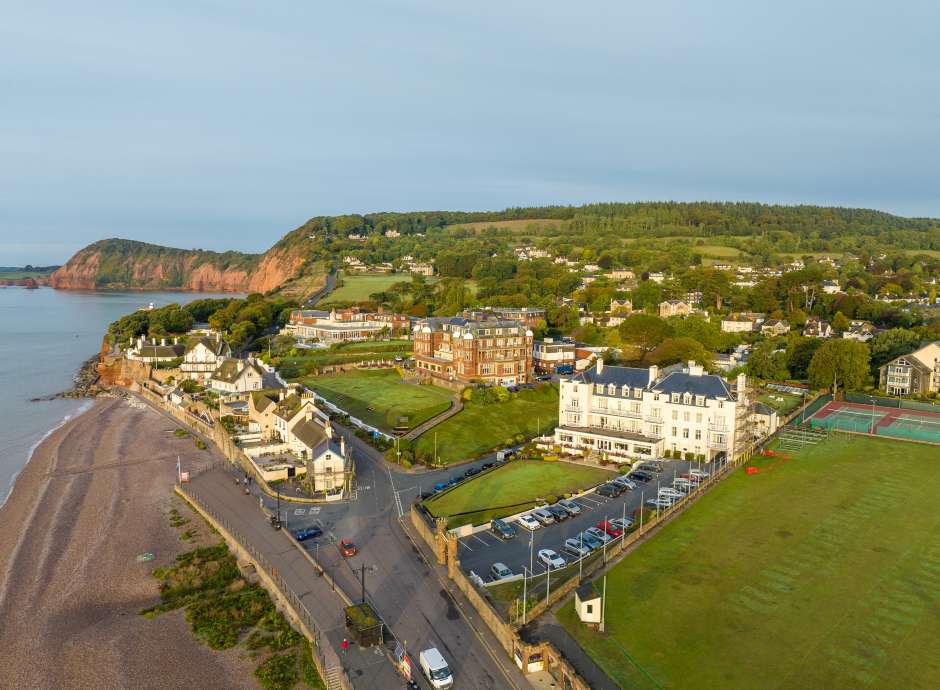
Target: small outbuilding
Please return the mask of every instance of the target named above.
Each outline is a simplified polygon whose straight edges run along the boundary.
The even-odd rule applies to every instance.
[[[575,595],[575,608],[580,620],[584,623],[591,625],[599,625],[602,617],[602,598],[591,582],[582,583],[576,590]]]

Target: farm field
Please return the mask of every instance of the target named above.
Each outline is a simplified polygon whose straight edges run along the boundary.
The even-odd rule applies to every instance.
[[[503,445],[508,441],[516,442],[519,435],[529,438],[540,432],[545,433],[557,424],[558,402],[558,388],[546,384],[534,389],[523,389],[508,402],[485,404],[471,401],[465,402],[463,410],[420,436],[417,441],[417,449],[427,457],[433,456],[435,433],[437,437],[437,455],[444,465],[474,458]]]
[[[534,506],[537,498],[550,501],[567,493],[572,493],[592,487],[616,476],[615,472],[593,467],[576,465],[569,462],[533,460],[516,460],[490,471],[470,481],[465,482],[447,492],[425,501],[425,505],[434,517],[448,517],[448,529],[467,524],[480,524],[491,519],[518,513]]]
[[[940,515],[935,508],[940,480],[937,447],[868,437],[833,434],[816,446],[808,446],[787,461],[763,457],[749,463],[763,470],[753,476],[737,471],[610,571],[607,584],[607,635],[599,635],[578,623],[570,600],[558,614],[566,628],[615,681],[625,687],[706,688],[826,688],[832,690],[864,688],[940,688],[940,664],[935,653],[940,624]]]
[[[413,428],[450,408],[452,400],[451,393],[445,389],[433,386],[404,383],[395,369],[349,371],[338,375],[312,378],[305,381],[307,386],[350,414],[381,430],[390,432],[397,427]]]
[[[453,228],[464,228],[478,232],[493,227],[504,230],[509,230],[515,233],[524,234],[528,228],[557,227],[566,221],[554,219],[522,219],[520,220],[484,221],[456,224],[447,226],[448,229]]]

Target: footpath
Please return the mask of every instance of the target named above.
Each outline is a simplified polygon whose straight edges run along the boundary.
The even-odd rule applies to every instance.
[[[289,588],[291,594],[298,599],[309,613],[318,636],[318,644],[327,668],[342,667],[353,687],[365,690],[402,687],[405,683],[385,655],[382,647],[360,649],[351,639],[345,654],[342,649],[342,640],[350,637],[345,625],[343,594],[332,588],[330,580],[323,576],[290,540],[290,536],[282,530],[274,530],[259,510],[254,498],[246,495],[233,481],[233,475],[223,469],[214,469],[201,474],[184,486],[184,492],[209,509],[210,513],[237,536],[242,545],[263,558],[265,566]]]

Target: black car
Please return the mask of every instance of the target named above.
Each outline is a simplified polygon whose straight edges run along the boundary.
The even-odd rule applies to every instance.
[[[648,483],[656,478],[656,474],[642,470],[635,470],[627,475],[627,478],[635,482]]]
[[[464,476],[468,478],[480,473],[482,469],[474,467],[470,467],[464,474]]]
[[[481,470],[487,470],[492,468],[496,465],[495,464],[494,462],[486,462],[481,465]]]
[[[639,471],[654,473],[660,473],[664,471],[664,466],[662,462],[658,461],[648,461],[640,464],[636,469]]]
[[[557,523],[565,520],[569,518],[569,513],[565,509],[560,506],[556,505],[551,505],[545,509],[551,512]]]
[[[500,519],[494,519],[491,523],[491,530],[495,535],[501,539],[506,540],[512,539],[517,534],[514,528],[504,521]]]
[[[303,529],[296,531],[294,534],[295,539],[300,542],[310,539],[313,539],[322,535],[322,530],[318,527],[310,527],[312,528]]]
[[[610,483],[599,486],[595,491],[595,493],[601,496],[611,498],[615,497],[619,495],[618,487]]]

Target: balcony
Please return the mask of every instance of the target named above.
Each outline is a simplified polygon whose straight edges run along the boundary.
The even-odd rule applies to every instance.
[[[723,433],[731,433],[731,429],[725,423],[719,424],[709,422],[708,425],[708,430],[712,432]]]
[[[640,412],[633,412],[625,410],[611,409],[592,407],[590,411],[594,414],[619,417],[623,418],[642,419],[644,415]]]
[[[718,450],[727,451],[728,449],[728,442],[721,442],[717,441],[709,440],[707,444],[709,448]]]
[[[644,420],[649,423],[662,425],[665,422],[661,416],[649,414],[649,415],[644,416]]]

